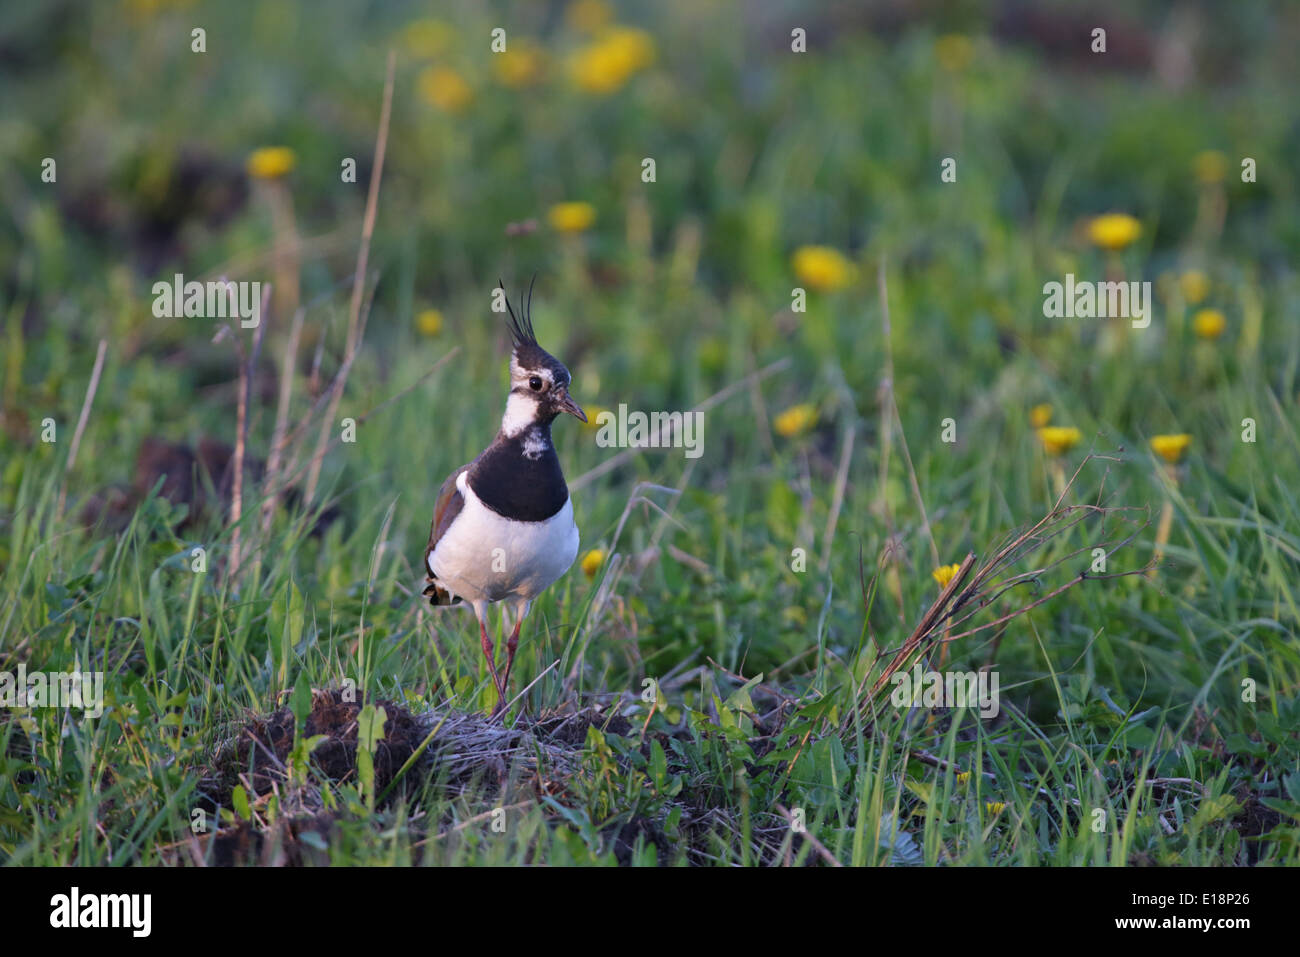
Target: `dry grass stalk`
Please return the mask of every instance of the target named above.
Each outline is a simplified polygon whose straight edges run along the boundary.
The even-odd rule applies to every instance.
[[[269,532],[274,511],[281,491],[277,483],[283,457],[291,399],[295,366],[304,313],[300,307],[294,314],[282,364],[276,417],[266,470],[266,493],[262,507],[262,534]]]
[[[856,431],[856,420],[850,420],[845,432],[841,450],[827,523],[823,540],[823,550],[819,569],[824,573],[829,567],[832,545],[843,503],[854,446]]]
[[[1063,505],[1064,493],[1049,513],[1031,527],[1012,533],[982,565],[974,553],[968,554],[955,575],[899,648],[890,653],[891,657],[865,697],[867,703],[875,702],[896,673],[909,667],[937,646],[1000,627],[1085,581],[1145,575],[1149,566],[1113,573],[1079,572],[1056,588],[985,623],[961,631],[960,626],[1016,588],[1037,582],[1056,567],[1102,547],[1108,556],[1131,543],[1149,522],[1145,519],[1125,537],[1095,541],[1072,550],[1036,569],[1000,578],[1006,569],[1066,534],[1089,518],[1100,517],[1103,523],[1112,516],[1125,520],[1126,513],[1140,512],[1149,519],[1148,508],[1095,505]],[[1091,454],[1085,458],[1067,484],[1065,493],[1073,486],[1084,466],[1092,459],[1104,457]]]
[[[107,340],[101,338],[91,376],[72,440],[58,497],[55,519],[56,527],[65,510],[68,478],[75,463],[80,445],[88,420],[90,409],[97,391],[106,355]]]
[[[266,319],[273,285],[267,284],[262,289],[261,314],[263,320],[258,323],[254,339],[253,349],[246,356],[242,341],[237,335],[233,337],[239,361],[239,384],[237,400],[237,415],[235,448],[231,464],[232,474],[232,486],[230,515],[231,535],[231,546],[229,562],[226,571],[227,578],[232,580],[238,575],[242,562],[242,519],[244,462],[246,455],[248,428],[248,409],[251,398],[251,385],[255,367],[268,323]],[[234,297],[234,285],[229,285],[228,290]]]
[[[545,770],[549,776],[566,778],[576,773],[582,756],[582,743],[565,743],[555,730],[543,731],[547,716],[533,726],[519,720],[510,727],[491,720],[484,714],[447,708],[434,710],[419,716],[420,722],[431,731],[436,729],[422,760],[428,766],[435,767],[448,783],[459,790],[467,788],[488,769],[503,773],[512,769],[529,777]],[[580,723],[585,717],[584,712],[569,716]]]
[[[892,447],[893,432],[892,423],[894,369],[892,347],[892,325],[888,302],[884,256],[878,262],[878,289],[881,307],[882,340],[884,348],[884,371],[877,393],[880,409],[880,467],[877,485],[877,500],[873,509],[884,522],[890,540],[895,541],[895,529],[887,498],[888,478]],[[905,621],[903,614],[904,605],[898,564],[896,559],[885,570],[885,579],[899,611],[900,621]]]
[[[383,101],[375,151],[374,170],[370,184],[363,224],[362,237],[354,278],[345,351],[344,368],[349,369],[361,339],[361,308],[371,240],[373,232],[389,128],[394,80],[395,54],[391,50],[388,59]],[[329,409],[322,422],[315,452],[312,459],[304,497],[309,505],[314,498],[330,432],[336,415],[346,381],[346,374],[340,374],[330,392]]]
[[[301,471],[297,464],[302,452],[302,443],[306,432],[313,422],[316,415],[322,411],[331,400],[335,387],[346,380],[356,356],[356,351],[346,358],[325,390],[316,390],[314,383],[318,376],[324,340],[321,336],[309,381],[308,393],[317,396],[311,407],[300,417],[298,422],[286,435],[282,443],[284,448],[294,447],[295,451],[289,465],[284,468],[284,477],[276,488],[281,492],[286,485],[300,475]],[[367,322],[369,307],[373,299],[374,289],[373,285],[362,308],[361,335],[363,339]],[[327,414],[321,421],[322,425],[328,424],[330,419]],[[309,459],[303,468],[310,466],[315,459]]]
[[[878,264],[878,287],[882,317],[882,328],[885,356],[885,375],[880,386],[882,454],[878,507],[892,535],[893,530],[886,497],[890,453],[895,423],[910,486],[922,520],[922,529],[929,543],[933,562],[936,567],[942,564],[924,500],[920,489],[893,389],[894,373],[891,336],[892,326],[889,309],[885,259],[883,255]],[[902,613],[901,583],[898,565],[896,561],[888,570],[887,578]]]
[[[458,345],[444,355],[414,382],[365,412],[355,417],[356,424],[360,426],[383,409],[402,398],[421,385],[437,372],[460,351]],[[311,464],[311,460],[300,463],[296,454],[293,460],[281,467],[277,482],[267,487],[275,494],[280,494],[300,476],[304,470]],[[288,434],[284,441],[285,446],[291,445],[294,438],[301,433],[303,427],[309,420],[311,413],[303,418],[298,428]],[[342,435],[335,435],[327,444],[322,454],[326,454],[342,443]],[[320,404],[319,400],[314,408],[318,408]],[[341,375],[346,370],[340,370]]]

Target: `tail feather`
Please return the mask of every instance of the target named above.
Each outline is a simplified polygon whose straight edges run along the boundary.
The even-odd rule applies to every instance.
[[[428,577],[429,583],[421,594],[429,598],[430,605],[434,607],[454,605],[461,602],[460,598],[452,594],[431,576]]]

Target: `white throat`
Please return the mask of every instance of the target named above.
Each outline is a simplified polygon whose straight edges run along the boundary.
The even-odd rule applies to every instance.
[[[537,419],[538,405],[535,399],[530,396],[511,392],[508,397],[506,408],[501,425],[501,431],[507,438],[515,438],[535,423]]]

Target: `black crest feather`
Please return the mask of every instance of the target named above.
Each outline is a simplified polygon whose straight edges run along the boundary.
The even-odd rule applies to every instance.
[[[521,295],[520,302],[520,309],[517,315],[506,294],[506,303],[509,315],[508,325],[516,348],[523,346],[538,346],[531,320],[531,302],[533,286],[536,278],[535,273],[530,283],[526,300]],[[499,278],[499,287],[505,292],[504,284]]]

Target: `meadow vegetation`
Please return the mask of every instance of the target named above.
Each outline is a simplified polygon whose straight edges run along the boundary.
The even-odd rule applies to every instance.
[[[1240,865],[1300,862],[1300,318],[1296,10],[1251,2],[1207,13],[1191,36],[1163,3],[1113,4],[1108,53],[1095,54],[1071,4],[1039,4],[1025,23],[969,10],[953,20],[726,4],[450,4],[433,18],[423,6],[129,0],[61,16],[52,4],[4,10],[0,252],[0,671],[103,671],[104,714],[17,706],[0,710],[0,859],[12,864],[309,863]],[[508,336],[491,298],[499,276],[514,299],[536,274],[533,321],[593,421],[554,427],[583,540],[578,564],[533,607],[515,665],[516,706],[499,722],[472,614],[423,604],[423,554],[439,482],[492,439],[505,404]],[[1067,277],[1152,283],[1153,322],[1045,315],[1044,286]],[[622,404],[641,412],[703,410],[699,450],[602,448],[595,417]],[[261,322],[154,314],[155,286],[185,279],[264,283]],[[915,667],[999,675],[1000,709],[898,707],[891,678]],[[1157,65],[1182,42],[1195,64],[1188,76]]]

